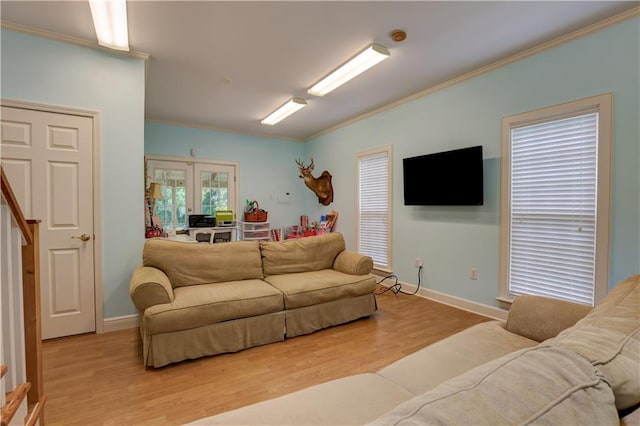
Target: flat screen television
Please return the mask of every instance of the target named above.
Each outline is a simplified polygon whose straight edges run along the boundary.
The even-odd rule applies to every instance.
[[[407,158],[403,158],[404,198],[404,205],[434,206],[439,205],[448,206],[483,205],[483,171],[482,146],[471,147]]]

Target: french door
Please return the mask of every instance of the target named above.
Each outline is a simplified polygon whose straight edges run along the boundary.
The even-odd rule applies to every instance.
[[[233,163],[227,163],[196,161],[181,161],[147,156],[147,185],[152,182],[161,184],[162,198],[155,203],[154,215],[159,217],[165,229],[174,230],[180,230],[188,228],[188,215],[195,214],[204,214],[211,215],[220,210],[231,210],[235,213],[237,209],[236,186],[237,165]]]

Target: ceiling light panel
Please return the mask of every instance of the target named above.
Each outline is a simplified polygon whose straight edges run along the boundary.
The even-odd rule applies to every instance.
[[[128,36],[127,9],[126,0],[89,0],[90,7],[95,29],[99,44],[112,49],[125,51],[129,51]]]
[[[307,101],[301,98],[293,98],[274,111],[260,122],[263,124],[266,125],[274,125],[296,112],[307,105]]]
[[[372,67],[390,56],[389,50],[383,46],[375,43],[370,46],[361,52],[352,59],[327,76],[308,90],[308,93],[315,96],[323,96],[350,80]]]

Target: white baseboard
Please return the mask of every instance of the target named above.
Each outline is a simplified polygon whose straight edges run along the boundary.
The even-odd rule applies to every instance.
[[[434,301],[458,308],[467,311],[499,320],[506,320],[508,315],[508,311],[498,308],[478,303],[454,296],[449,295],[435,291],[421,288],[417,295]]]
[[[507,320],[508,311],[499,308],[486,305],[436,291],[423,288],[421,288],[416,295],[428,299],[463,310],[477,314],[500,320]],[[416,285],[399,281],[403,286],[410,287],[410,290],[403,290],[411,293],[411,292],[415,291]]]
[[[111,332],[126,329],[139,327],[139,316],[136,314],[132,315],[129,315],[117,317],[107,318],[104,319],[104,332]]]

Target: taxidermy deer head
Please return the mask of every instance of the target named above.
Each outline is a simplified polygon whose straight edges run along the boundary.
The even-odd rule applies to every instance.
[[[312,172],[314,169],[314,162],[312,157],[309,166],[305,166],[300,160],[296,160],[300,173],[299,177],[304,180],[305,185],[317,195],[319,203],[325,206],[329,205],[333,200],[333,189],[331,180],[332,178],[331,174],[326,170],[317,178],[313,177]]]

